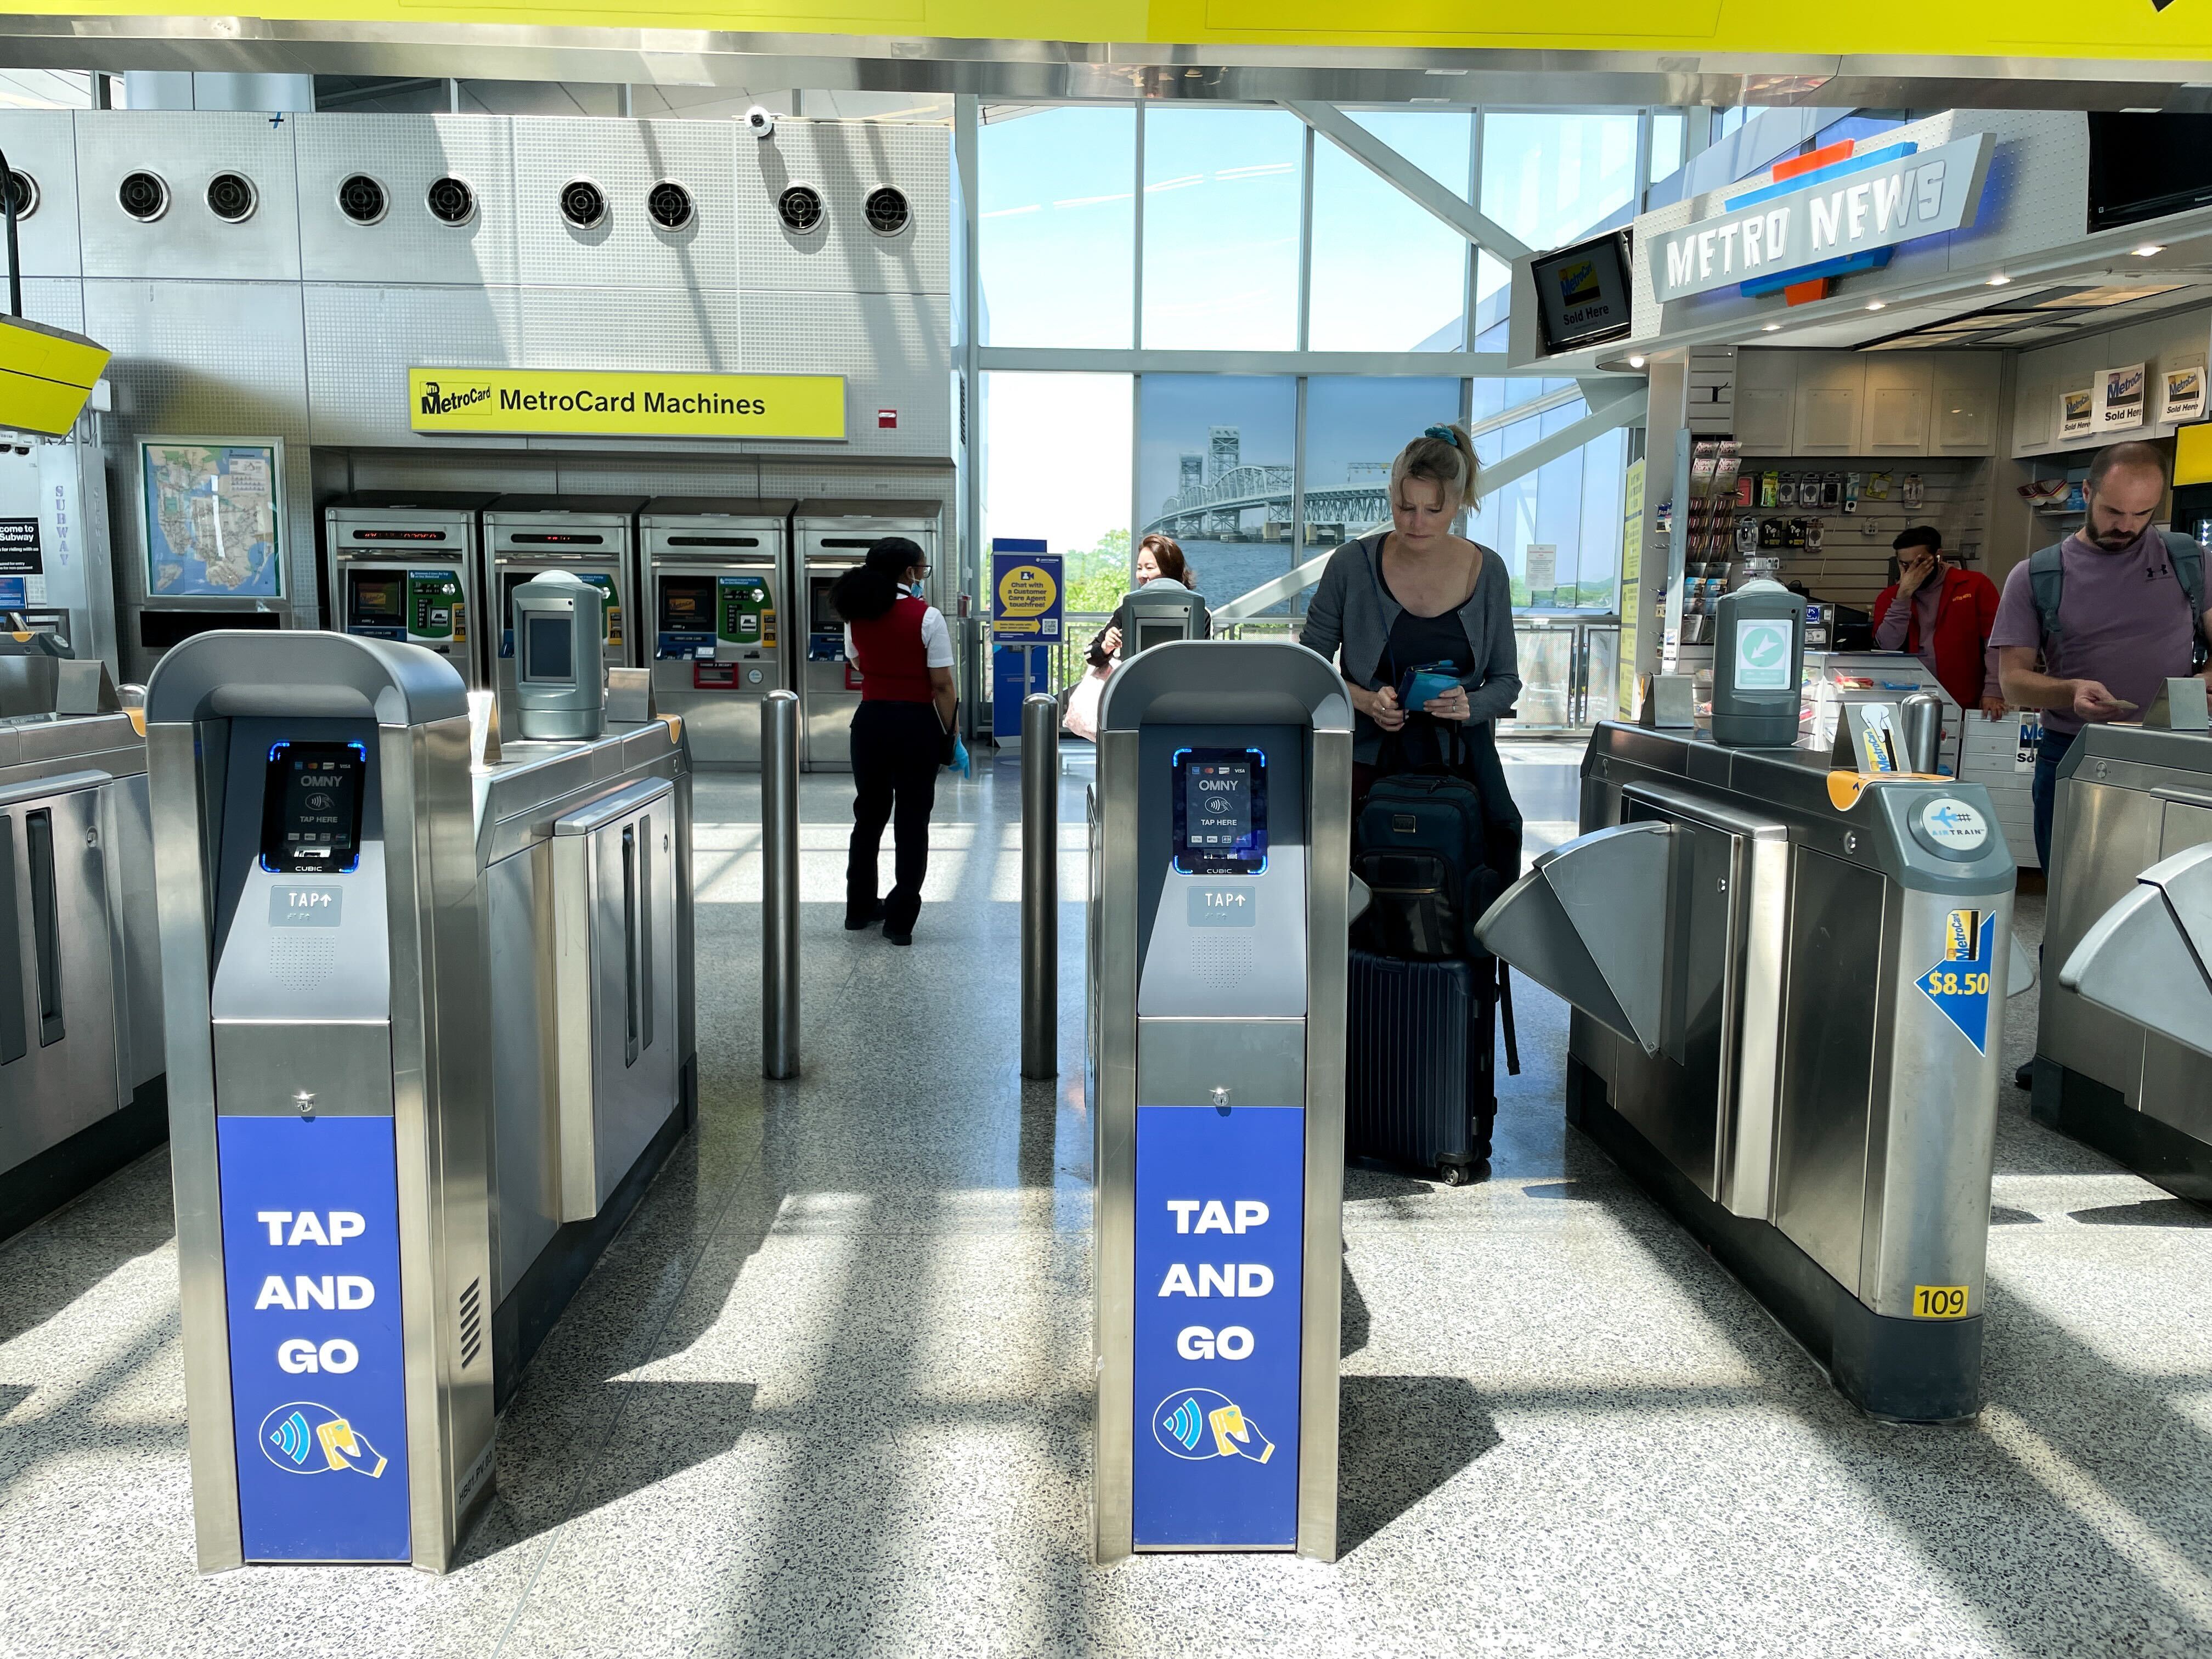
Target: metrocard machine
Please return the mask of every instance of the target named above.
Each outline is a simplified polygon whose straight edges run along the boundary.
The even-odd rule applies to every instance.
[[[1345,1030],[1352,714],[1340,678],[1319,656],[1296,644],[1181,641],[1134,654],[1110,681],[1101,714],[1097,783],[1091,794],[1087,1087],[1096,1124],[1094,1553],[1102,1563],[1142,1551],[1278,1549],[1327,1559],[1335,1556]]]

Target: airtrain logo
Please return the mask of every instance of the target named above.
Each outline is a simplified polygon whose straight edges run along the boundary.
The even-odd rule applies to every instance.
[[[474,405],[489,402],[493,395],[491,388],[486,386],[476,386],[450,393],[445,392],[438,381],[428,381],[424,385],[420,404],[421,413],[425,416],[435,416],[450,413]]]

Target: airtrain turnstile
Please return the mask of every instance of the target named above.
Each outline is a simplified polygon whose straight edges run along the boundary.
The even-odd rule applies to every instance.
[[[791,501],[671,497],[648,501],[639,517],[639,536],[654,623],[651,666],[655,708],[681,717],[696,765],[759,768],[760,706],[769,692],[789,686],[792,629],[787,621]]]
[[[515,665],[511,599],[513,589],[545,570],[567,569],[603,590],[606,597],[605,662],[610,668],[641,665],[634,638],[640,627],[636,548],[637,514],[645,503],[641,497],[506,495],[496,498],[482,514],[485,596],[498,607],[495,630],[486,640],[501,732],[514,732]]]
[[[486,610],[481,602],[480,514],[495,498],[488,493],[370,490],[344,497],[325,507],[325,578],[331,627],[350,634],[420,645],[449,659],[471,689],[487,686]]]
[[[1340,1264],[1352,714],[1341,679],[1319,658],[1298,645],[1182,642],[1147,649],[1117,671],[1103,700],[1091,821],[1088,1091],[1095,1128],[1093,1553],[1103,1562],[1142,1550],[1282,1549],[1328,1560],[1336,1552]]]
[[[861,695],[860,671],[845,659],[843,624],[830,596],[837,578],[865,559],[877,539],[893,535],[907,537],[919,544],[932,569],[926,588],[931,603],[951,617],[945,595],[956,590],[952,574],[939,558],[941,506],[933,501],[806,500],[798,503],[792,520],[794,562],[799,582],[786,624],[794,634],[791,647],[800,708],[803,767],[809,770],[850,770],[849,726]]]
[[[654,719],[581,742],[506,744],[494,763],[472,766],[466,689],[449,662],[418,647],[337,634],[211,632],[165,655],[146,693],[194,1510],[203,1570],[258,1562],[402,1562],[442,1571],[492,1484],[495,1409],[696,1113],[689,769],[678,731]]]
[[[0,1239],[21,1231],[159,1143],[167,1132],[155,884],[143,740],[100,662],[30,654],[34,642],[0,634]]]
[[[1979,1410],[1984,1284],[2003,997],[2015,972],[2010,930],[2014,867],[1983,789],[1944,780],[1832,775],[1825,751],[1719,748],[1705,737],[1602,723],[1593,735],[1583,770],[1581,836],[1546,854],[1480,921],[1480,937],[1507,963],[1574,1006],[1566,1089],[1567,1115],[1671,1210],[1826,1364],[1838,1390],[1870,1413],[1905,1421],[1961,1420]]]
[[[2032,1111],[2039,1120],[2105,1152],[2179,1196],[2212,1203],[2212,734],[2108,724],[2085,727],[2062,764],[2054,811],[2043,988]]]

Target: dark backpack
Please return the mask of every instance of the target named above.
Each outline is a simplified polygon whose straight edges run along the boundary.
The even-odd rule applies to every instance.
[[[2203,550],[2195,539],[2175,532],[2160,532],[2160,537],[2189,608],[2192,646],[2191,672],[2202,667],[2207,653],[2200,621],[2204,611]],[[2043,637],[2046,641],[2062,637],[2060,614],[2064,580],[2062,542],[2035,551],[2028,562],[2031,593]]]
[[[1481,964],[1488,957],[1474,938],[1474,924],[1507,884],[1492,867],[1486,853],[1486,821],[1480,793],[1473,784],[1459,777],[1418,774],[1386,777],[1373,787],[1355,822],[1353,869],[1374,896],[1363,921],[1363,945],[1381,954],[1414,961],[1465,957]]]

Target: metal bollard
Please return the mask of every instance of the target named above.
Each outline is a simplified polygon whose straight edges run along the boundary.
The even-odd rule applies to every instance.
[[[1024,699],[1022,726],[1022,774],[1021,1056],[1023,1077],[1049,1079],[1057,1076],[1057,815],[1059,702],[1054,696],[1037,693]]]
[[[781,690],[769,693],[762,703],[761,812],[763,849],[763,1070],[764,1077],[783,1079],[799,1075],[799,702],[795,693]]]

